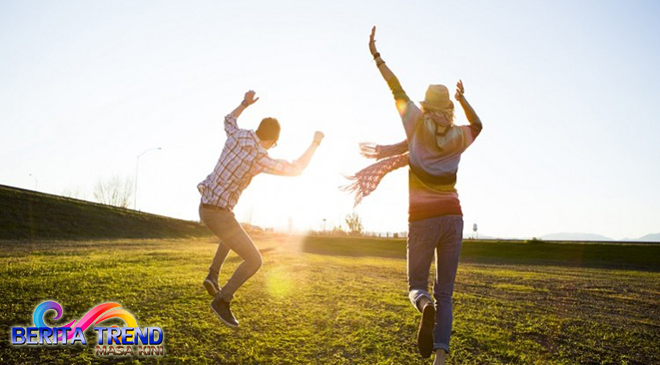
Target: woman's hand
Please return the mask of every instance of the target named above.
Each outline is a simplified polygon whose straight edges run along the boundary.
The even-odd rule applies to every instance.
[[[462,81],[463,80],[459,80],[456,85],[456,91],[455,98],[460,104],[464,110],[467,118],[471,126],[472,125],[478,125],[478,129],[477,134],[481,130],[482,126],[481,125],[481,121],[472,107],[469,103],[465,98],[464,93],[464,87]]]
[[[374,56],[378,53],[375,44],[375,36],[376,26],[373,26],[370,36],[369,45],[369,49],[373,57]]]
[[[462,81],[463,80],[459,80],[456,85],[456,90],[455,99],[458,101],[462,101],[464,98],[464,87]]]

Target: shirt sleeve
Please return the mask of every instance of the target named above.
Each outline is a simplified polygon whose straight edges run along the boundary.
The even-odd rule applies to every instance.
[[[463,125],[459,127],[461,131],[463,138],[463,143],[462,150],[467,149],[474,141],[480,133],[482,129],[481,123],[475,123],[468,125]]]
[[[412,102],[403,89],[397,77],[394,77],[388,81],[388,84],[395,100],[396,106],[402,120],[406,134],[409,139],[413,133],[417,122],[421,118],[422,114],[421,110]]]
[[[284,176],[295,176],[300,175],[300,171],[294,163],[289,162],[285,160],[278,159],[274,159],[267,155],[263,155],[256,161],[259,168],[260,172],[264,172],[270,174]]]
[[[237,119],[234,115],[230,114],[229,113],[226,117],[225,115],[224,124],[224,128],[227,135],[231,135],[234,134],[239,131],[239,129],[237,123]]]

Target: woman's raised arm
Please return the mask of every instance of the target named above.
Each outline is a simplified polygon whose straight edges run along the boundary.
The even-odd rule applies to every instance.
[[[385,63],[380,56],[380,53],[378,53],[375,44],[375,35],[376,27],[374,26],[371,31],[369,43],[369,49],[383,78],[389,84],[391,80],[395,78],[395,76],[393,73]]]
[[[403,89],[398,79],[384,62],[376,48],[375,43],[375,35],[376,27],[374,26],[371,31],[369,43],[369,49],[376,63],[377,68],[388,85],[395,99],[397,109],[403,120],[406,131],[408,134],[410,131],[410,127],[420,112],[418,108],[411,103],[409,98]]]

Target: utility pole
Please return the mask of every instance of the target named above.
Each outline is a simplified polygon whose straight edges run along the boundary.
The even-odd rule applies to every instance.
[[[161,147],[156,147],[146,150],[137,156],[136,166],[134,194],[134,210],[137,210],[137,203],[138,187],[138,183],[139,163],[140,157],[149,152],[155,150],[161,150]]]

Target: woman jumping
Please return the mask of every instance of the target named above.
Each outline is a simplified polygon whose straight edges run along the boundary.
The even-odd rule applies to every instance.
[[[454,124],[454,104],[450,99],[448,87],[441,85],[430,85],[420,109],[408,97],[395,76],[382,59],[375,46],[375,27],[373,27],[368,45],[378,69],[392,91],[408,139],[393,145],[360,145],[363,155],[380,160],[351,177],[354,181],[347,189],[356,193],[356,205],[376,188],[384,176],[395,169],[409,165],[409,230],[407,250],[409,297],[412,303],[422,314],[417,338],[419,350],[423,357],[428,358],[435,351],[435,364],[444,364],[446,355],[449,351],[449,343],[452,324],[452,294],[462,242],[463,222],[461,206],[455,186],[457,171],[461,155],[480,133],[482,126],[480,119],[465,98],[462,81],[458,81],[455,97],[465,112],[470,125],[458,126]],[[435,254],[436,270],[433,291],[435,306],[428,292],[428,279],[430,266]]]

